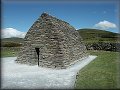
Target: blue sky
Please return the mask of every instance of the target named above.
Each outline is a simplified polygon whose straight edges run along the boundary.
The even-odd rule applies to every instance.
[[[8,0],[4,0],[3,2],[2,0],[2,29],[9,28],[13,28],[22,32],[27,32],[32,25],[40,15],[44,12],[46,12],[52,15],[69,23],[77,29],[84,28],[95,28],[104,29],[108,31],[115,32],[119,32],[118,29],[118,21],[119,23],[118,16],[118,1],[114,0],[108,1],[110,2],[98,0],[94,1],[89,1],[83,0],[85,1],[78,0],[69,2],[67,1],[57,1],[59,2],[51,1],[53,2],[48,1],[46,2],[41,0],[23,1],[19,1],[21,0],[16,1],[12,0],[13,1]],[[106,25],[107,23],[107,26],[104,27],[104,23]]]

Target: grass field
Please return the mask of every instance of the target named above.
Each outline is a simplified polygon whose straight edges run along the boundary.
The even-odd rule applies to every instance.
[[[85,67],[78,73],[78,78],[77,76],[75,88],[78,89],[113,89],[120,88],[120,79],[119,74],[120,76],[120,70],[118,70],[120,66],[117,65],[120,65],[119,57],[119,53],[117,52],[100,51],[99,51],[90,51],[89,50],[90,54],[99,56],[93,61]]]
[[[103,42],[110,42],[115,43],[116,42],[120,42],[120,40],[118,39],[120,36],[120,34],[111,32],[104,30],[93,29],[89,29],[85,28],[87,29],[79,29],[78,31],[81,36],[86,43],[89,43],[100,42],[98,41]]]
[[[100,42],[109,42],[113,43],[120,42],[120,40],[117,38],[120,38],[120,34],[119,33],[115,33],[104,30],[94,29],[86,28],[81,29],[77,30],[83,39],[85,43],[89,43]],[[24,42],[23,38],[13,37],[9,38],[3,38],[2,41],[3,47],[4,45],[4,44],[8,43],[12,43],[10,42],[15,43],[23,43]]]
[[[118,68],[118,65],[120,65],[119,56],[119,53],[117,52],[101,51],[87,51],[92,55],[94,55],[98,56],[97,58],[81,70],[78,74],[78,76],[76,80],[75,88],[78,89],[115,89],[119,87],[120,89],[120,70],[118,70],[120,67],[120,66]],[[9,50],[5,50],[1,52],[3,58],[4,57],[17,56],[18,52],[14,50],[13,51]]]
[[[13,57],[18,55],[18,51],[19,49],[14,48],[16,49],[6,48],[3,50],[1,48],[1,57]]]

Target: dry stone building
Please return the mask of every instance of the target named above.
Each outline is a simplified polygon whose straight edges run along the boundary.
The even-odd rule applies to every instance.
[[[52,68],[56,68],[61,69],[66,68],[72,64],[80,60],[83,60],[80,58],[84,58],[88,56],[88,54],[86,50],[86,48],[81,37],[75,28],[73,27],[68,23],[57,18],[47,14],[48,13],[43,13],[31,27],[27,33],[24,39],[24,43],[16,60],[14,60],[18,63],[22,63],[25,64],[43,66],[43,67]]]

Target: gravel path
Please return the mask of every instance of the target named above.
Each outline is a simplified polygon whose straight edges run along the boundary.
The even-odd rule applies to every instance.
[[[69,67],[66,69],[59,70],[55,70],[48,68],[44,68],[36,66],[38,65],[33,66],[23,65],[15,63],[14,60],[18,57],[12,57],[2,58],[2,77],[1,82],[2,88],[7,89],[41,89],[39,88],[44,89],[72,89],[74,88],[74,84],[76,79],[76,75],[78,71],[84,67],[84,66],[88,64],[93,60],[97,57],[96,56],[92,56],[90,55],[89,57],[83,60],[78,62],[70,67]]]

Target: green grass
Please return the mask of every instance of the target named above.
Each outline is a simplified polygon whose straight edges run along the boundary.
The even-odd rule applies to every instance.
[[[18,52],[17,50],[13,50],[9,49],[11,50],[7,49],[3,49],[5,50],[1,50],[1,57],[12,57],[17,56]]]
[[[12,57],[17,56],[17,52],[11,51],[13,52],[9,51],[2,51],[1,53],[1,57]]]
[[[23,38],[13,37],[9,38],[4,38],[3,37],[2,42],[11,42],[22,43],[24,41]]]
[[[93,61],[81,70],[79,72],[76,82],[75,88],[78,89],[114,89],[120,87],[120,85],[118,87],[118,83],[119,85],[120,83],[120,78],[118,78],[118,75],[120,72],[118,69],[119,68],[116,66],[120,64],[118,57],[119,57],[119,53],[117,52],[100,51],[99,51],[89,51],[91,55],[97,55],[98,57]],[[119,62],[119,64],[117,63]]]
[[[83,40],[87,43],[100,42],[98,41],[107,42],[120,42],[120,40],[117,39],[120,37],[120,34],[107,31],[103,30],[93,29],[89,29],[85,28],[87,29],[79,29],[78,31],[81,36],[82,36]]]

